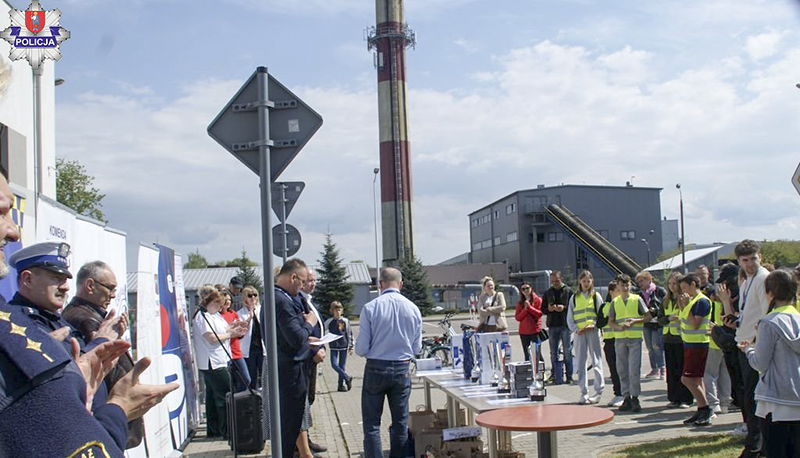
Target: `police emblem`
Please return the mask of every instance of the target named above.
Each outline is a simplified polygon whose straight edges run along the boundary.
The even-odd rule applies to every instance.
[[[9,27],[0,32],[0,37],[11,44],[11,51],[9,56],[12,61],[27,59],[35,71],[39,71],[42,64],[45,60],[50,59],[57,61],[61,59],[60,44],[71,36],[70,32],[60,26],[61,11],[57,9],[47,11],[43,10],[38,0],[33,0],[26,11],[11,9],[9,14],[11,22]]]

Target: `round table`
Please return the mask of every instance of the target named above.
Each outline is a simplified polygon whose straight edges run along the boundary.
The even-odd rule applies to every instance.
[[[613,419],[614,413],[610,410],[591,406],[563,405],[551,404],[549,405],[535,405],[495,410],[483,413],[474,418],[477,424],[487,428],[489,432],[489,452],[490,458],[497,457],[497,431],[533,431],[538,433],[538,457],[543,458],[554,458],[558,457],[556,432],[560,430],[579,429],[608,423]]]

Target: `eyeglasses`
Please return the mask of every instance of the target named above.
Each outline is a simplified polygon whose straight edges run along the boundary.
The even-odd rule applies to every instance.
[[[529,286],[524,286],[520,289],[523,291],[527,291],[531,289]]]
[[[255,294],[251,293],[246,296],[249,298],[257,298],[258,296],[258,294]]]
[[[107,289],[111,293],[115,292],[117,287],[115,286],[117,285],[108,285],[99,281],[95,279],[92,280],[95,282],[95,283],[100,285]]]

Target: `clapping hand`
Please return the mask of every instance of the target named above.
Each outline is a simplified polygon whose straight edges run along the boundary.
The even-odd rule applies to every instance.
[[[131,345],[123,340],[116,340],[104,343],[81,355],[80,352],[80,347],[76,339],[71,339],[72,353],[72,357],[76,362],[84,378],[86,385],[86,404],[87,410],[91,411],[93,398],[103,381],[105,377],[117,363],[119,357],[125,353]]]
[[[127,374],[116,383],[112,389],[109,395],[108,403],[116,404],[125,412],[128,422],[141,417],[146,413],[154,406],[161,402],[166,395],[179,387],[179,385],[175,383],[156,385],[147,385],[139,383],[139,378],[142,372],[150,366],[150,359],[146,357],[138,361],[135,365],[132,371]]]
[[[117,317],[115,310],[111,309],[108,313],[98,329],[91,336],[92,340],[99,338],[105,338],[109,341],[119,339],[127,327],[127,314]]]

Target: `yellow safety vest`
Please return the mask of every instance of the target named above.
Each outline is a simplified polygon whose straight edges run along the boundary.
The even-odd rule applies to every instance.
[[[795,305],[787,305],[779,307],[774,309],[770,312],[767,314],[783,313],[796,314],[800,314],[800,311],[797,310],[797,303],[793,304]]]
[[[800,311],[800,298],[797,300],[796,300],[794,305],[797,310]]]
[[[615,335],[616,331],[613,330],[610,325],[608,325],[602,328],[603,336],[603,340],[608,340],[615,339]],[[604,318],[608,318],[609,313],[609,309],[612,305],[612,302],[607,302],[602,305],[601,312]]]
[[[709,324],[711,313],[711,309],[703,318],[698,329],[691,329],[688,319],[692,308],[700,299],[709,299],[703,294],[699,292],[680,312],[681,336],[684,343],[710,343],[709,332]]]
[[[723,304],[718,301],[712,301],[712,310],[713,314],[711,318],[712,322],[716,325],[723,325],[722,316]],[[709,348],[712,349],[721,350],[714,341],[713,339],[709,339]]]
[[[623,302],[621,295],[614,299],[613,303],[615,314],[615,320],[618,324],[629,318],[643,318],[639,313],[639,296],[634,294],[630,294],[627,302]],[[643,322],[637,322],[632,326],[623,330],[615,332],[617,338],[622,338],[641,339],[643,336]]]
[[[587,297],[582,293],[580,292],[573,295],[574,308],[572,313],[573,319],[579,329],[583,329],[591,325],[595,325],[597,316],[595,306],[595,296],[593,295]]]
[[[668,325],[663,327],[663,335],[667,335],[680,336],[680,326],[679,321],[669,321]],[[669,301],[664,303],[664,312],[665,316],[669,316],[679,312],[679,308],[673,301]]]

